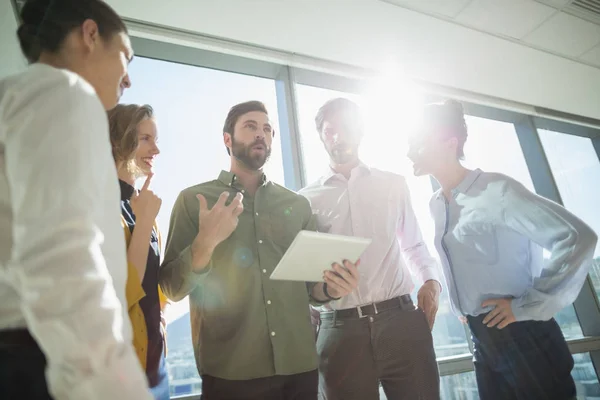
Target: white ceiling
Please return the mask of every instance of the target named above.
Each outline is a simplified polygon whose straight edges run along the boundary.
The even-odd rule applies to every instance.
[[[385,2],[452,22],[557,55],[595,66],[600,68],[600,9],[597,14],[585,11],[577,7],[577,0],[380,0]],[[600,7],[600,1],[596,0],[584,0],[585,3]]]

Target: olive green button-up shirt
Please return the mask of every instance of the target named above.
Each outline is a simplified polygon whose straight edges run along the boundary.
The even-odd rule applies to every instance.
[[[317,361],[314,332],[311,325],[307,284],[300,282],[270,280],[269,277],[298,232],[302,230],[316,230],[316,222],[307,199],[264,178],[254,197],[247,195],[232,173],[223,170],[218,179],[188,188],[181,192],[173,208],[166,248],[165,258],[160,271],[160,285],[167,296],[176,302],[189,294],[193,344],[199,373],[230,380],[244,380],[279,375],[290,375],[317,369]],[[240,216],[238,226],[231,236],[216,247],[209,265],[200,273],[192,271],[190,246],[198,232],[199,202],[196,195],[203,194],[211,208],[224,191],[229,191],[231,201],[237,192],[244,193],[243,201],[244,211]]]

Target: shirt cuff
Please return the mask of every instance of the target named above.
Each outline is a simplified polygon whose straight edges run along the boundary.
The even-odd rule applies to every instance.
[[[517,298],[512,299],[511,304],[511,309],[516,321],[525,321],[533,319],[527,314],[530,314],[526,312],[527,308],[522,306],[525,300],[525,296]]]
[[[560,309],[552,299],[542,300],[533,293],[528,293],[518,298],[514,298],[511,302],[511,309],[516,320],[517,321],[525,321],[529,320],[546,321],[550,320]]]
[[[180,258],[184,265],[188,268],[187,272],[191,274],[195,277],[204,277],[212,270],[213,264],[212,259],[210,260],[208,265],[200,271],[194,271],[192,264],[192,256],[191,245],[183,250],[180,256]]]
[[[421,278],[423,283],[424,283],[430,280],[437,281],[440,285],[440,292],[442,288],[441,282],[437,268],[433,267],[427,267],[421,270]]]

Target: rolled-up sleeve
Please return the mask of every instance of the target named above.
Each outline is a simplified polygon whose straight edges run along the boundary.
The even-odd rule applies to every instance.
[[[520,183],[510,180],[505,185],[502,198],[502,210],[505,223],[510,227],[551,252],[550,258],[543,269],[540,276],[534,278],[532,286],[521,296],[512,300],[512,310],[517,320],[549,320],[559,311],[574,301],[579,294],[590,268],[598,236],[588,225],[561,206],[529,191]]]
[[[10,263],[4,269],[4,280],[17,291],[27,326],[45,354],[48,363],[47,376],[50,393],[57,399],[150,399],[145,378],[131,343],[130,330],[124,327],[129,323],[116,294],[101,248],[103,235],[95,223],[99,208],[103,207],[103,190],[107,168],[114,168],[109,157],[98,157],[99,148],[109,151],[106,115],[99,100],[89,85],[63,76],[55,82],[46,82],[37,87],[35,93],[7,93],[3,99],[0,131],[5,131],[5,157],[13,223],[13,249]],[[115,224],[118,224],[118,208],[114,207]]]
[[[168,236],[166,246],[165,257],[160,269],[159,276],[160,285],[163,291],[168,298],[174,301],[179,301],[193,291],[197,286],[208,274],[213,267],[213,262],[211,258],[209,264],[200,272],[194,272],[192,266],[192,255],[191,246],[198,233],[198,213],[196,213],[196,221],[193,220],[189,212],[186,203],[186,192],[184,191],[178,197],[175,203],[172,211]],[[192,196],[195,201],[197,202],[196,197]]]

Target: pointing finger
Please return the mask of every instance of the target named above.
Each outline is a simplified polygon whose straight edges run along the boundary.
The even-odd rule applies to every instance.
[[[141,190],[141,191],[145,191],[148,190],[149,186],[151,182],[152,176],[153,178],[153,173],[149,173],[145,181]]]

